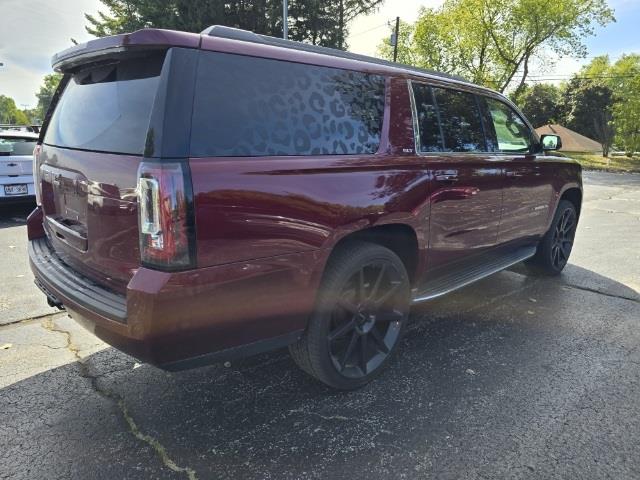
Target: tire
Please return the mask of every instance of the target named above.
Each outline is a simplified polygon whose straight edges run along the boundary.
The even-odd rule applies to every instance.
[[[326,267],[318,294],[314,311],[311,316],[305,332],[299,341],[289,347],[293,360],[306,372],[322,382],[336,389],[349,390],[361,387],[379,375],[389,363],[396,351],[406,327],[410,308],[411,288],[407,272],[400,258],[392,251],[379,245],[365,242],[353,242],[342,247],[331,256]]]
[[[553,276],[559,275],[567,264],[572,248],[575,236],[578,218],[575,206],[570,202],[566,200],[561,200],[558,205],[550,228],[539,242],[535,255],[525,262],[527,266],[532,273],[540,275]]]

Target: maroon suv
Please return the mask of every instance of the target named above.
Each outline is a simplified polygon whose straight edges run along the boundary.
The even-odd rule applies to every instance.
[[[375,59],[220,27],[212,27],[200,34],[150,29],[91,41],[55,55],[52,65],[64,75],[42,129],[34,163],[38,206],[28,219],[30,263],[37,283],[52,305],[62,307],[104,341],[140,359],[173,371],[287,346],[302,369],[335,388],[356,388],[378,374],[398,347],[412,304],[440,296],[524,260],[537,272],[557,275],[568,261],[579,216],[582,194],[580,165],[545,153],[561,146],[558,136],[539,137],[510,101],[499,94],[457,78]]]

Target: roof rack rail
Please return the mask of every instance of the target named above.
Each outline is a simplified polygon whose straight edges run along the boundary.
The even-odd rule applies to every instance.
[[[392,67],[423,74],[451,79],[466,83],[471,83],[466,79],[456,75],[452,75],[393,62],[377,58],[326,47],[318,46],[296,41],[288,40],[260,34],[249,31],[221,25],[213,25],[202,31],[201,35],[230,39],[253,43],[258,43],[331,56],[348,59],[361,61],[374,64]]]

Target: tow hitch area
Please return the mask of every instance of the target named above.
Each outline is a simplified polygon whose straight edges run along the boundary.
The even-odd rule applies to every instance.
[[[39,289],[45,294],[47,298],[47,302],[49,306],[58,308],[60,310],[65,310],[65,308],[61,301],[56,298],[42,283],[35,279],[34,282]]]

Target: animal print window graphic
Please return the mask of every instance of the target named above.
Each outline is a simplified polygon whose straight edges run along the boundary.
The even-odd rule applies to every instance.
[[[379,144],[384,105],[384,77],[359,72],[223,53],[203,52],[198,69],[192,128],[191,156],[249,156],[366,154],[376,152]]]

